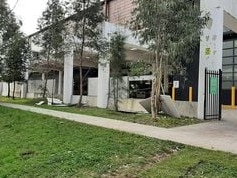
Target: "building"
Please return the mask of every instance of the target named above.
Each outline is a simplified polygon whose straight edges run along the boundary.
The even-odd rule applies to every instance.
[[[205,69],[212,70],[223,69],[223,104],[230,104],[230,95],[231,87],[237,87],[237,3],[233,0],[227,0],[223,1],[219,0],[201,0],[196,2],[200,4],[200,10],[205,13],[209,13],[210,19],[206,28],[205,28],[201,37],[200,47],[198,48],[192,64],[189,65],[188,78],[184,80],[181,76],[174,76],[173,80],[179,81],[180,85],[176,90],[176,94],[180,109],[186,111],[183,115],[192,110],[191,116],[203,119],[204,115],[205,79]],[[126,23],[131,17],[131,12],[133,8],[132,0],[108,0],[103,2],[104,11],[109,19],[102,24],[103,34],[108,40],[113,32],[120,31],[127,37],[125,44],[127,60],[133,61],[146,53],[146,47],[140,45],[137,39],[132,36],[132,32],[126,27]],[[84,64],[85,71],[87,67],[93,68],[93,71],[87,79],[83,101],[87,105],[105,108],[110,105],[113,99],[110,96],[111,87],[110,80],[110,66],[107,58],[101,58],[98,64],[91,63]],[[143,99],[149,97],[149,92],[143,92],[151,89],[151,74],[146,76],[134,77],[124,76],[122,85],[124,89],[120,91],[120,100],[119,109],[125,111],[130,111],[147,112],[139,103]],[[72,48],[64,57],[64,66],[57,71],[57,81],[50,80],[49,83],[53,83],[49,86],[55,85],[57,95],[62,97],[64,103],[69,104],[77,104],[79,96],[75,86],[77,69],[77,61]],[[27,97],[35,97],[37,92],[29,92],[31,87],[22,85],[21,91],[25,90]],[[193,86],[193,103],[187,102],[188,98],[188,88]],[[38,81],[32,80],[33,85],[38,85],[44,75],[39,75]],[[138,92],[133,90],[136,85]],[[3,93],[7,89],[3,87]],[[25,92],[21,92],[22,96]],[[48,90],[51,91],[52,87]],[[33,48],[37,48],[35,45]]]

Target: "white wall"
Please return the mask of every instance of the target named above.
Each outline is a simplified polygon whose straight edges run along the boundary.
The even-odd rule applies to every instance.
[[[4,82],[0,82],[0,95],[2,95],[3,83]]]
[[[73,91],[73,64],[74,56],[73,49],[71,49],[65,54],[64,59],[64,71],[63,94],[63,102],[66,104],[71,104],[72,97]]]
[[[210,19],[206,28],[205,28],[201,37],[200,48],[199,70],[198,99],[198,118],[203,119],[204,117],[203,113],[204,109],[204,100],[205,68],[209,70],[217,70],[222,69],[222,53],[223,35],[224,13],[223,8],[219,7],[210,9],[209,10]]]
[[[223,39],[224,25],[228,27],[231,30],[236,31],[235,27],[237,27],[237,0],[201,0],[200,3],[201,9],[204,13],[208,12],[210,16],[210,20],[206,28],[205,28],[201,37],[200,48],[199,74],[198,110],[198,118],[203,119],[204,103],[204,90],[205,68],[212,70],[217,70],[222,69],[222,53]]]
[[[98,95],[98,91],[97,93],[98,89],[98,78],[88,78],[88,96],[97,96]]]
[[[125,42],[127,46],[128,44],[134,46],[135,46],[140,49],[145,49],[148,47],[146,46],[141,46],[138,39],[136,39],[133,35],[132,31],[127,28],[123,26],[117,25],[112,23],[106,22],[104,22],[103,26],[102,24],[104,37],[107,37],[105,38],[110,39],[110,35],[114,33],[115,32],[120,32],[125,36],[127,37]]]
[[[7,96],[8,94],[8,83],[4,82],[2,84],[2,96]],[[16,97],[20,97],[21,91],[22,93],[21,89],[21,85],[16,82],[15,89],[15,95]],[[10,86],[10,96],[12,96],[13,92],[13,83],[11,83]]]
[[[25,83],[21,84],[20,85],[17,81],[16,83],[15,96],[18,97],[30,97],[28,98],[42,97],[42,92],[43,94],[42,87],[44,84],[45,83],[41,80],[29,80],[28,83],[28,91],[26,94],[27,88],[26,90],[26,85]],[[56,94],[57,89],[56,82],[57,81],[50,79],[52,80],[48,80],[47,85],[47,90],[49,95],[53,94],[52,93],[52,89],[54,84],[54,93]],[[8,85],[6,82],[2,82],[1,84],[0,82],[0,94],[3,96],[7,96],[8,94]],[[12,97],[13,87],[13,83],[11,83],[10,88],[10,93]]]

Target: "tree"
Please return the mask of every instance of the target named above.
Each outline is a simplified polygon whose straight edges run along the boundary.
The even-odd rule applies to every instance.
[[[0,0],[0,31],[1,33],[6,25],[7,21],[6,19],[9,12],[9,9],[7,5],[6,0]]]
[[[126,64],[125,59],[126,58],[125,49],[124,44],[125,46],[125,37],[119,33],[115,33],[111,38],[110,47],[110,54],[111,52],[110,60],[111,74],[113,87],[113,91],[114,105],[116,111],[118,111],[119,94],[119,84],[122,80],[122,76],[123,72],[122,71]]]
[[[64,26],[65,12],[63,6],[63,4],[59,1],[61,0],[48,0],[46,10],[42,13],[42,17],[39,19],[38,24],[39,30],[41,31],[35,39],[34,42],[42,47],[41,57],[45,60],[42,61],[46,60],[46,69],[44,69],[45,75],[45,82],[43,88],[43,97],[47,96],[46,95],[48,78],[48,73],[53,70],[53,79],[55,76],[54,70],[55,66],[53,65],[58,59],[62,58],[64,50],[64,31],[65,27]],[[52,87],[52,102],[53,100],[53,93],[54,87]]]
[[[85,59],[85,50],[88,49],[94,53],[98,53],[102,51],[103,51],[103,46],[102,32],[100,28],[99,24],[103,22],[104,18],[104,16],[102,12],[102,8],[100,0],[75,0],[72,4],[72,10],[71,21],[72,25],[70,27],[72,28],[71,33],[71,43],[74,47],[75,53],[79,60],[79,84],[80,98],[78,104],[79,107],[82,106],[83,88],[83,71],[82,73],[83,67],[83,59]]]
[[[0,44],[0,47],[1,75],[2,80],[8,83],[8,97],[10,97],[10,83],[14,81],[14,86],[15,87],[15,80],[16,81],[21,79],[22,74],[19,70],[23,69],[22,70],[22,72],[24,72],[24,68],[20,63],[24,61],[25,60],[21,57],[24,57],[24,46],[22,43],[24,37],[20,31],[21,21],[17,20],[14,14],[9,8],[5,0],[1,0],[0,7],[0,36],[2,44]],[[15,90],[16,89],[14,88],[13,96],[14,99],[14,94]]]
[[[152,71],[154,78],[152,82],[151,102],[152,118],[156,119],[160,103],[159,99],[160,95],[160,91],[162,79],[162,71],[164,62],[174,63],[178,63],[182,60],[183,63],[187,62],[191,53],[192,55],[193,49],[197,46],[202,29],[205,25],[209,16],[201,16],[200,8],[194,1],[180,0],[134,0],[135,6],[133,13],[133,19],[131,23],[132,28],[136,31],[134,35],[140,39],[141,44],[147,44],[151,53],[153,54],[151,61],[152,67]]]
[[[12,97],[14,100],[15,94],[15,89],[16,81],[23,81],[26,67],[26,62],[28,58],[29,60],[30,55],[29,48],[29,44],[27,40],[23,35],[22,33],[18,32],[18,33],[14,35],[13,41],[8,48],[7,51],[4,56],[4,61],[3,80],[7,82],[8,82],[8,97],[10,97],[10,83],[13,82],[13,93]]]

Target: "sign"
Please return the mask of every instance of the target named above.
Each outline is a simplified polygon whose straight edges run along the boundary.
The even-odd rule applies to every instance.
[[[173,81],[173,87],[175,88],[179,88],[179,81]]]
[[[207,56],[211,55],[211,48],[205,48],[205,55]]]
[[[216,77],[210,77],[210,94],[216,95],[217,93],[218,95],[218,78]]]

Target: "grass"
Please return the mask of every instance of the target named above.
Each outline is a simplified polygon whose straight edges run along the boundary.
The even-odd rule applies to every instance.
[[[89,107],[85,107],[79,108],[74,106],[70,107],[59,107],[55,106],[41,105],[43,106],[38,106],[43,108],[61,111],[80,114],[95,116],[113,119],[125,121],[142,124],[155,126],[169,128],[173,127],[182,126],[200,123],[204,121],[200,121],[202,120],[191,118],[182,118],[180,119],[164,115],[160,115],[160,117],[156,122],[152,119],[150,114],[138,114],[134,113],[116,112],[111,110]],[[36,106],[35,103],[43,99],[17,99],[13,100],[5,97],[0,97],[0,101],[5,102],[28,105],[32,106]]]
[[[0,120],[0,177],[86,177],[156,177],[160,178],[181,177],[221,177],[226,178],[237,177],[237,156],[227,153],[212,151],[186,146],[176,143],[154,139],[96,127],[81,124],[56,118],[8,108],[0,107],[0,111],[1,115]]]
[[[237,156],[222,152],[218,152],[205,150],[198,148],[190,147],[186,146],[186,148],[182,150],[177,154],[166,159],[150,169],[140,174],[140,177],[146,178],[147,177],[151,177],[164,178],[166,177],[173,178],[171,177],[188,178],[237,178]]]

